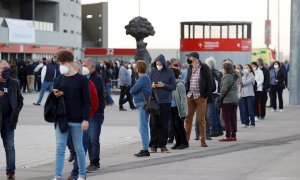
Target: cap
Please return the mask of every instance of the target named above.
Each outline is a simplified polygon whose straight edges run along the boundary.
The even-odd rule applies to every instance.
[[[193,57],[199,60],[199,54],[196,52],[192,52],[186,55],[188,57]]]

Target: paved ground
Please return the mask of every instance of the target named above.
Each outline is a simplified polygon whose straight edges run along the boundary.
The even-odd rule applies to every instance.
[[[254,179],[269,180],[300,180],[300,123],[299,119],[300,115],[300,106],[286,106],[284,113],[271,113],[269,108],[266,120],[257,123],[257,127],[245,129],[239,125],[237,142],[222,143],[218,142],[218,137],[208,142],[209,148],[201,148],[198,141],[191,140],[191,148],[181,151],[173,151],[168,154],[155,153],[148,158],[144,158],[140,159],[133,156],[140,148],[140,140],[137,125],[138,120],[137,112],[133,111],[123,112],[119,112],[117,106],[113,106],[106,109],[105,120],[101,137],[101,170],[96,173],[87,175],[89,180],[107,179],[181,179],[228,180],[250,180]],[[26,95],[25,96],[25,105],[21,115],[20,122],[16,134],[17,168],[17,176],[19,180],[44,180],[51,179],[54,167],[55,143],[53,126],[43,121],[43,108],[30,105],[35,101],[37,94]],[[4,179],[5,167],[5,158],[3,148],[0,148],[0,180]],[[71,164],[66,162],[65,173],[67,176],[71,168]],[[285,93],[285,101],[289,94]]]

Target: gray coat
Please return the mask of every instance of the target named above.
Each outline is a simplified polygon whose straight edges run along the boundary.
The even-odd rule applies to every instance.
[[[187,116],[188,112],[187,98],[186,93],[186,89],[184,83],[184,81],[182,80],[177,79],[176,82],[176,90],[172,92],[175,96],[175,98],[176,104],[178,109],[179,117],[183,118]]]
[[[243,97],[254,96],[254,90],[255,78],[253,74],[251,73],[249,73],[247,77],[247,75],[243,75],[242,78],[242,86],[240,92],[240,97]]]
[[[237,103],[239,101],[238,96],[238,89],[237,84],[238,74],[234,73],[230,74],[224,74],[222,78],[221,83],[220,97],[226,97],[223,99],[223,103]],[[229,88],[232,88],[229,91],[226,96],[225,95]],[[233,82],[233,86],[231,87],[231,86]]]

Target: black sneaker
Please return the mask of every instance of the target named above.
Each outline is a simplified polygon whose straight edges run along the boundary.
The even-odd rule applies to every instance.
[[[134,107],[129,108],[132,110],[136,110],[138,108]]]
[[[33,105],[40,106],[42,104],[38,103],[33,103]]]
[[[195,140],[199,140],[199,136],[195,137],[194,141]]]
[[[128,111],[126,109],[122,107],[123,108],[119,108],[120,111]]]
[[[212,140],[211,136],[206,136],[206,140]]]
[[[172,149],[175,150],[173,149],[178,149],[179,145],[175,145],[172,147],[170,148]]]
[[[68,159],[68,162],[73,162],[74,160],[74,154],[71,153]]]
[[[150,156],[150,154],[148,150],[142,150],[138,153],[133,155],[135,155],[137,157],[145,157]]]
[[[189,145],[181,144],[180,147],[179,145],[177,149],[182,150],[180,149],[185,149],[189,147]]]
[[[90,164],[92,165],[90,165],[86,168],[86,172],[89,173],[93,173],[97,171],[98,170],[97,166]]]

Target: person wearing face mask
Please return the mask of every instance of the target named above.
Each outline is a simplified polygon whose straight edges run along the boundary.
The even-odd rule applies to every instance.
[[[19,84],[17,80],[10,77],[10,71],[9,64],[4,60],[0,60],[0,130],[6,157],[6,174],[8,180],[15,180],[15,169],[16,171],[15,160],[14,133],[16,128],[19,114],[23,106],[23,98],[21,94]]]
[[[199,116],[198,121],[199,121],[200,137],[200,143],[201,147],[209,147],[206,143],[206,121],[205,116],[206,118],[207,98],[212,94],[213,84],[213,80],[212,73],[210,69],[207,64],[201,62],[199,58],[199,54],[196,52],[192,52],[187,55],[188,59],[188,63],[192,65],[188,69],[187,81],[186,84],[188,108],[188,114],[186,118],[185,126],[187,139],[189,143],[192,126],[193,118],[196,111]]]
[[[44,95],[44,94],[48,89],[49,93],[51,93],[53,89],[54,78],[56,77],[56,72],[57,74],[56,68],[54,64],[52,64],[50,60],[46,60],[46,66],[45,64],[42,68],[41,75],[41,79],[42,85],[40,93],[39,98],[36,103],[33,103],[33,105],[37,105],[38,106],[40,105]]]
[[[171,111],[172,91],[176,90],[176,80],[173,71],[168,68],[167,62],[164,55],[160,54],[154,61],[152,66],[154,67],[150,74],[150,78],[152,85],[153,90],[156,94],[158,98],[158,102],[160,107],[160,115],[151,114],[150,125],[150,132],[151,136],[150,145],[152,153],[156,153],[158,148],[160,148],[162,153],[168,153],[169,151],[166,146],[168,139],[168,124],[170,119]]]
[[[260,115],[260,119],[264,119],[266,114],[266,105],[268,97],[268,90],[270,86],[270,75],[269,70],[265,67],[263,59],[259,58],[258,60],[257,58],[257,63],[259,67],[259,69],[261,69],[263,73],[264,79],[261,98],[259,101],[260,101],[261,108]]]
[[[95,85],[97,90],[98,100],[98,108],[92,119],[90,119],[89,124],[89,131],[88,129],[89,137],[89,143],[88,147],[89,161],[90,161],[88,167],[86,168],[87,172],[91,173],[99,170],[100,168],[100,138],[102,127],[104,120],[105,101],[104,94],[105,94],[104,85],[103,81],[100,75],[97,74],[96,69],[96,60],[94,59],[88,58],[83,61],[82,65],[88,69],[89,71],[89,80],[91,80]]]
[[[252,126],[250,127],[255,127],[255,123],[254,104],[254,97],[255,97],[254,93],[255,77],[255,73],[251,65],[250,64],[246,64],[244,70],[241,83],[240,96],[242,105],[244,108],[239,110],[243,110],[244,117],[245,119],[243,120],[241,120],[245,122],[245,128],[249,127],[250,124]],[[250,118],[250,122],[249,120]]]
[[[263,91],[264,77],[263,71],[259,68],[257,63],[256,62],[252,62],[251,64],[253,69],[255,72],[255,80],[256,82],[254,87],[255,95],[255,105],[254,109],[255,115],[255,121],[259,121],[260,116],[261,118],[260,112],[262,111],[260,111],[263,102],[261,101],[262,91]]]
[[[96,87],[93,81],[91,80],[89,80],[89,84],[90,94],[91,103],[89,117],[89,122],[91,122],[91,121],[98,109],[99,103],[97,91]],[[75,151],[72,140],[71,133],[69,133],[68,142],[68,147],[70,151],[70,156],[68,160],[69,162],[73,162],[71,161],[75,160],[73,164],[73,169],[70,176],[69,175],[68,180],[74,180],[78,178],[78,164]],[[89,78],[90,70],[86,67],[82,67],[82,65],[80,61],[76,61],[74,65],[74,69],[80,74],[81,74],[87,78],[88,80]],[[89,136],[89,131],[85,131],[83,134],[83,144],[85,152],[86,154],[88,149],[90,137]]]
[[[131,84],[132,82],[130,72],[128,71],[130,63],[126,61],[125,61],[121,67],[119,71],[119,80],[121,92],[120,91],[119,106],[119,110],[122,111],[128,111],[122,106],[126,103],[129,102],[130,108],[133,110],[137,109],[136,108],[133,103],[132,96],[130,93]],[[125,97],[126,95],[126,99]]]
[[[77,157],[79,170],[79,175],[77,180],[85,180],[86,178],[85,157],[85,153],[82,140],[83,136],[83,132],[88,130],[89,126],[89,117],[91,102],[90,95],[89,82],[87,78],[81,75],[75,70],[74,66],[74,56],[70,51],[62,50],[57,53],[57,61],[60,65],[60,69],[61,75],[54,80],[53,91],[56,98],[63,97],[65,103],[66,115],[66,120],[67,122],[65,126],[62,126],[61,123],[55,122],[56,148],[56,152],[55,171],[54,180],[62,180],[65,154],[67,142],[69,132],[72,138]]]
[[[282,64],[278,61],[276,61],[273,63],[273,67],[270,68],[270,92],[271,100],[272,112],[276,112],[277,108],[277,97],[276,97],[278,94],[279,106],[279,111],[282,112],[283,112],[283,100],[282,93],[286,86],[285,81],[285,73],[280,66]]]

